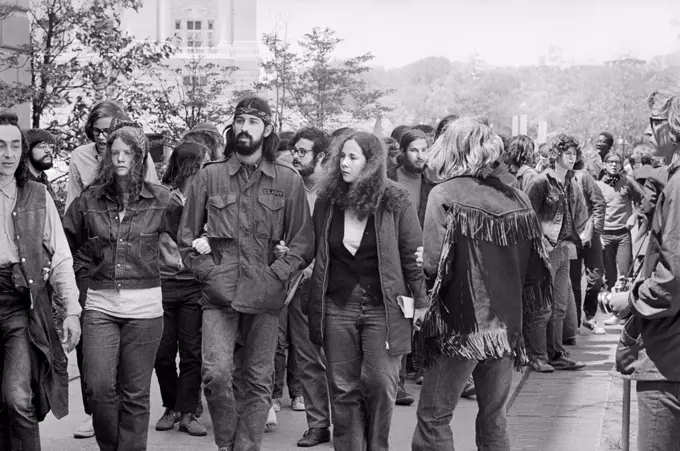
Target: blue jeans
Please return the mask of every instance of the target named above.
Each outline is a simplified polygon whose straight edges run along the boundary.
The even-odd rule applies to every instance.
[[[288,310],[289,329],[293,346],[299,380],[305,403],[308,427],[329,428],[331,423],[329,391],[326,370],[326,359],[322,348],[312,343],[309,337],[309,325],[307,315],[302,312],[301,303],[301,297],[309,294],[309,281],[305,281],[301,286],[289,305]]]
[[[364,290],[358,284],[343,307],[337,306],[331,299],[327,299],[325,325],[324,346],[328,363],[328,372],[333,408],[333,442],[336,450],[349,451],[380,451],[389,449],[389,433],[396,397],[402,355],[390,355],[386,345],[387,335],[386,313],[384,305],[368,299]]]
[[[491,359],[483,361],[465,360],[457,358],[442,358],[432,367],[424,371],[424,378],[417,410],[417,424],[412,442],[412,451],[454,451],[453,435],[450,425],[455,409],[468,379],[472,374],[477,391],[477,401],[479,409],[475,424],[476,430],[476,444],[479,451],[510,451],[510,445],[507,431],[506,404],[509,396],[512,379],[512,360],[509,356],[501,359]]]
[[[202,353],[203,359],[202,374],[205,395],[213,423],[216,443],[218,447],[231,447],[240,451],[256,451],[260,449],[268,413],[270,408],[274,366],[274,357],[277,343],[278,327],[278,314],[263,313],[259,314],[242,314],[229,307],[204,309],[202,331]],[[237,340],[243,345],[239,351],[241,380],[234,381],[234,352]],[[233,382],[240,383],[238,408],[234,393]]]
[[[637,391],[639,415],[638,420],[638,451],[680,451],[680,382],[658,381],[637,381]]]
[[[163,318],[145,319],[133,319],[119,318],[93,310],[84,311],[83,346],[83,362],[90,406],[97,443],[102,451],[145,451],[147,446],[149,417],[150,383],[157,351],[161,340],[163,325]]]
[[[0,293],[0,386],[2,397],[0,405],[0,449],[6,450],[37,451],[41,449],[38,423],[33,402],[33,393],[31,387],[31,348],[28,335],[30,301],[17,293]]]
[[[199,405],[201,383],[201,334],[202,312],[199,303],[201,296],[201,285],[192,280],[164,280],[162,286],[164,317],[163,333],[155,364],[155,370],[158,380],[164,407],[183,413],[194,413]],[[180,355],[179,372],[178,376],[176,360],[178,350]]]

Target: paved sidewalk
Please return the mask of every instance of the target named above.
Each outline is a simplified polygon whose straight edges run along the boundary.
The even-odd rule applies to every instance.
[[[508,417],[511,442],[514,449],[526,451],[562,451],[573,450],[596,451],[601,448],[603,423],[608,405],[608,401],[614,392],[612,388],[614,382],[611,372],[614,362],[614,354],[621,327],[606,327],[608,333],[604,335],[594,335],[587,330],[582,330],[576,346],[568,347],[571,357],[587,364],[585,369],[577,371],[560,371],[550,374],[529,372],[524,380],[510,409]],[[601,325],[605,318],[598,318]]]

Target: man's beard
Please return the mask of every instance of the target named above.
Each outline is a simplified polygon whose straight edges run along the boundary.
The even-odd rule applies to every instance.
[[[416,174],[420,174],[424,172],[426,166],[427,165],[423,164],[421,166],[417,166],[412,163],[411,161],[406,158],[405,158],[403,162],[404,168],[407,171]]]
[[[252,155],[263,145],[264,135],[261,135],[258,140],[254,140],[247,132],[243,131],[236,137],[236,152],[241,155],[246,156]],[[240,140],[241,137],[246,137],[250,140],[247,143]]]
[[[293,164],[296,169],[303,178],[307,177],[313,174],[316,166],[316,156],[309,164],[303,165],[301,161],[296,158],[293,160]],[[298,168],[297,164],[301,165]]]
[[[44,171],[49,169],[53,167],[53,158],[49,155],[44,156],[42,159],[35,159],[31,153],[29,153],[29,160],[32,166],[38,171]]]

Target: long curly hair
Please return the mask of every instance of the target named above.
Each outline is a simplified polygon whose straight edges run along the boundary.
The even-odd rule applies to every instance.
[[[562,154],[571,148],[574,148],[577,154],[580,150],[580,144],[574,137],[563,133],[559,133],[551,138],[548,142],[548,150],[549,166],[554,169],[556,161],[562,156]]]
[[[140,193],[144,184],[146,172],[145,162],[148,149],[148,141],[141,128],[136,124],[125,121],[120,121],[115,124],[107,140],[106,148],[92,183],[88,186],[87,190],[92,190],[96,197],[108,195],[115,200],[118,211],[124,210],[126,205],[125,199],[136,199]],[[113,163],[111,149],[113,144],[116,140],[120,140],[131,148],[133,155],[133,161],[128,174],[129,182],[123,191],[115,175],[115,167]]]
[[[328,170],[321,184],[318,197],[337,205],[344,210],[350,210],[361,220],[375,213],[378,209],[382,200],[386,185],[386,157],[387,151],[382,141],[375,134],[359,131],[344,135],[342,135],[332,142],[328,162]],[[345,144],[350,140],[355,141],[361,149],[367,161],[364,168],[355,181],[348,183],[343,180],[340,165],[342,151]]]

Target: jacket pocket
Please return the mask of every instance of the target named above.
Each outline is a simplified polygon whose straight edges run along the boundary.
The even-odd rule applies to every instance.
[[[239,264],[237,263],[229,263],[213,267],[208,274],[202,284],[202,291],[204,296],[210,304],[218,306],[227,306],[231,304],[234,296],[236,282],[239,276]]]
[[[238,218],[238,211],[237,196],[232,194],[219,194],[208,197],[206,230],[209,236],[221,238],[229,238],[233,239],[237,236]]]
[[[151,234],[141,234],[140,236],[139,257],[143,260],[149,262],[157,262],[159,254],[159,244],[158,233]]]
[[[257,215],[256,234],[257,238],[268,239],[274,241],[282,240],[285,199],[270,195],[258,195],[259,210]]]
[[[283,307],[287,296],[287,287],[285,283],[280,280],[269,266],[263,265],[256,266],[243,266],[241,274],[241,280],[239,281],[238,300],[238,304],[244,307],[250,307],[259,310],[278,310]]]

